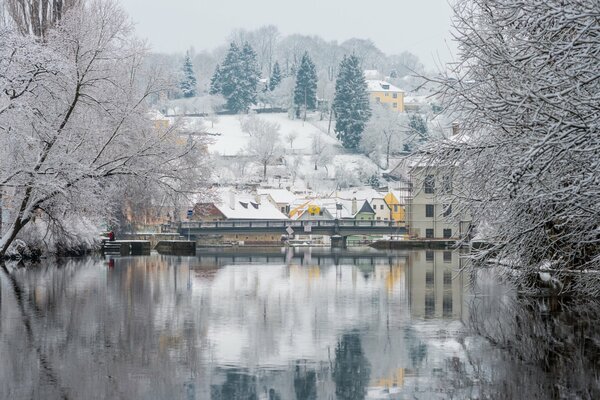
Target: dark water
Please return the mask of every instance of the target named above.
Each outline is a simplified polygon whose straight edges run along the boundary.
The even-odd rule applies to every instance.
[[[521,299],[506,285],[498,284],[489,271],[464,269],[458,253],[441,251],[381,252],[365,249],[342,252],[318,249],[205,251],[197,257],[158,256],[117,258],[110,261],[99,258],[73,259],[27,267],[10,266],[0,273],[0,399],[303,399],[598,398],[598,308],[589,303],[578,306],[553,301]]]

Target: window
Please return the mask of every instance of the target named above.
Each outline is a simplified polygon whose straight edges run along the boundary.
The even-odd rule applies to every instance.
[[[434,260],[434,251],[428,250],[425,253],[425,258],[427,262],[433,262]]]
[[[435,308],[435,300],[434,293],[433,291],[429,291],[425,296],[425,318],[431,318],[434,316]]]
[[[398,96],[398,94],[397,93],[393,93],[393,97],[395,100]]]
[[[375,97],[376,102],[380,103],[379,102],[381,101],[380,97]]]
[[[398,210],[398,205],[394,205],[394,212],[397,212]]]
[[[435,179],[434,175],[428,175],[425,177],[424,184],[424,192],[427,194],[433,194],[435,190]]]
[[[450,251],[444,251],[443,254],[443,261],[446,262],[451,262],[452,260],[452,252]]]
[[[432,229],[426,229],[426,238],[434,238],[434,230]]]
[[[397,104],[395,101],[393,104],[393,108],[397,108]]]
[[[452,282],[452,273],[450,270],[446,270],[443,274],[443,283],[444,287],[450,286]]]
[[[432,271],[426,271],[425,281],[427,289],[428,288],[432,288],[434,284],[434,272]]]
[[[386,96],[384,97],[389,97],[389,93],[386,92],[384,95]]]
[[[426,204],[425,207],[426,215],[424,215],[428,218],[433,218],[434,216],[434,205],[432,204]]]
[[[451,238],[452,236],[452,229],[444,229],[443,232],[443,238]]]
[[[381,217],[377,217],[377,220],[381,220]]]
[[[448,194],[452,193],[452,179],[450,175],[444,175],[442,178],[442,188],[443,192]]]
[[[443,216],[445,217],[449,217],[452,213],[452,205],[450,204],[445,204],[444,206],[443,204],[444,213],[443,211]]]
[[[380,209],[383,210],[384,209],[384,205],[382,205],[384,204],[380,205]]]
[[[442,308],[443,310],[443,317],[451,317],[452,315],[452,293],[450,292],[446,292],[448,293],[444,293],[443,300]]]

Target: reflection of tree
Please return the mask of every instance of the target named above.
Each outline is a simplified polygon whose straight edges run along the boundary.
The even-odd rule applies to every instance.
[[[335,352],[335,361],[333,373],[333,377],[336,385],[336,394],[338,399],[345,400],[351,400],[364,399],[370,376],[370,365],[363,352],[360,337],[356,332],[349,334],[344,334],[338,343]]]
[[[294,388],[297,400],[310,400],[317,399],[316,375],[315,371],[309,370],[307,372],[306,367],[301,368],[299,364],[296,364],[294,378]]]
[[[226,372],[226,381],[221,385],[215,385],[211,387],[211,400],[227,400],[231,399],[242,400],[256,400],[258,399],[256,391],[256,377],[235,370]]]
[[[600,385],[597,378],[600,369],[597,361],[600,356],[600,336],[597,331],[600,318],[600,303],[587,300],[581,303],[553,298],[542,298],[485,296],[475,298],[470,306],[469,327],[493,345],[495,352],[486,352],[485,360],[481,357],[479,348],[467,349],[470,363],[475,371],[479,371],[483,397],[494,398],[500,395],[504,398],[600,398]],[[494,376],[485,376],[482,364],[494,365]]]

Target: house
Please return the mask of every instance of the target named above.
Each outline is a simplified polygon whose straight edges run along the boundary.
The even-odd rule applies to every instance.
[[[449,198],[453,191],[452,173],[445,168],[438,166],[428,166],[415,164],[410,167],[410,179],[413,185],[412,198],[407,206],[409,233],[412,237],[434,239],[459,239],[468,234],[470,227],[470,219],[466,216],[454,215]]]
[[[280,210],[281,213],[288,215],[291,210],[291,205],[296,201],[296,197],[293,193],[286,189],[273,189],[257,188],[257,201],[259,197],[264,198]]]
[[[372,198],[370,204],[375,213],[374,218],[375,220],[384,221],[391,221],[391,209],[383,197],[376,197]]]
[[[354,215],[354,219],[358,221],[359,220],[374,220],[375,218],[375,212],[374,210],[367,200],[363,200],[361,207],[358,210]],[[353,202],[357,201],[354,198]]]
[[[257,199],[249,194],[237,194],[230,192],[222,195],[222,199],[228,199],[212,203],[198,203],[194,208],[194,215],[191,220],[199,220],[203,222],[211,222],[232,220],[236,221],[243,220],[283,220],[288,219],[287,215],[283,214],[277,207],[270,202],[261,198]],[[216,240],[220,242],[227,242],[251,244],[272,244],[281,242],[281,235],[272,233],[262,233],[228,233],[220,235],[209,235],[200,239],[205,241]]]
[[[386,81],[378,80],[366,80],[370,97],[373,102],[383,104],[399,112],[404,112],[404,93],[402,90]]]
[[[405,222],[405,200],[408,196],[408,193],[390,191],[385,195],[384,199],[386,203],[390,208],[391,219],[396,222]]]

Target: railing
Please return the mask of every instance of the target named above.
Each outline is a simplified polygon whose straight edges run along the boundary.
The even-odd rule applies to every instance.
[[[295,228],[303,228],[309,225],[311,228],[320,227],[332,228],[336,226],[341,227],[361,227],[396,228],[405,227],[405,222],[374,220],[229,220],[225,221],[197,222],[181,222],[181,229],[208,229],[231,228],[284,228],[288,227]]]

